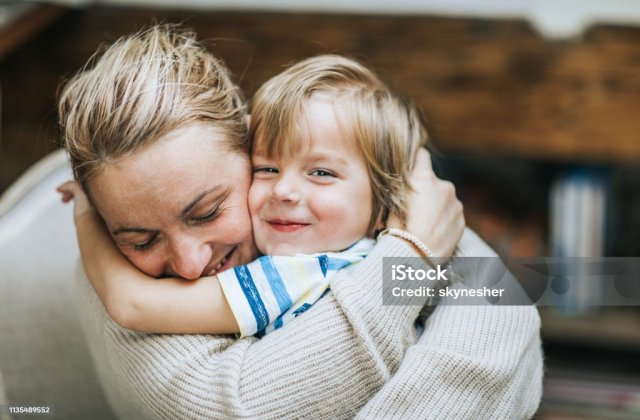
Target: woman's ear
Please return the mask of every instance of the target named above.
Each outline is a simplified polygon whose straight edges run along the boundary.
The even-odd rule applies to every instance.
[[[251,116],[249,113],[246,117],[247,130],[248,129],[249,129],[251,121]]]

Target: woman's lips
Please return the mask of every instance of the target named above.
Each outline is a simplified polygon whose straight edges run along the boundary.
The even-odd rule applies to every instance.
[[[221,272],[225,271],[235,265],[232,263],[232,256],[235,255],[235,251],[238,249],[238,245],[237,245],[222,259],[220,268],[216,271]]]
[[[232,263],[231,264],[232,255],[238,247],[237,244],[232,250],[221,259],[207,274],[207,276],[213,276],[220,272],[222,272],[230,268]]]
[[[295,232],[309,226],[309,224],[283,220],[267,220],[268,225],[279,232]]]

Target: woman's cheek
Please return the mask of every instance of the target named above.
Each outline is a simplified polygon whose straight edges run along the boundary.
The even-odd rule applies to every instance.
[[[144,273],[155,278],[158,278],[166,275],[165,270],[165,263],[162,257],[152,250],[148,250],[143,252],[129,249],[124,250],[122,248],[121,251],[134,266]]]

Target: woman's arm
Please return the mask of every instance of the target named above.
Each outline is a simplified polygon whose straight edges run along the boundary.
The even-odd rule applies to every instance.
[[[366,405],[358,414],[358,418],[423,418],[427,419],[452,418],[529,418],[534,415],[541,398],[543,370],[539,316],[534,306],[452,306],[440,305],[428,319],[419,342],[408,349],[400,367],[393,377]],[[459,257],[497,257],[496,253],[474,233],[467,229],[454,254]],[[410,208],[424,208],[429,205],[429,190],[423,188],[433,173],[423,169],[424,180],[415,180],[416,193],[410,196]],[[463,278],[464,282],[470,284],[486,284],[471,278]],[[439,215],[440,219],[447,220],[448,215]],[[434,251],[438,255],[445,255]]]
[[[535,413],[541,398],[543,367],[539,329],[541,321],[534,306],[463,306],[439,305],[427,320],[424,331],[418,343],[408,349],[399,369],[390,381],[359,412],[357,418],[412,418],[435,419],[444,418],[531,418]],[[495,253],[471,231],[467,231],[461,240],[456,256],[484,256],[495,257]]]
[[[83,265],[86,273],[111,318],[121,327],[143,332],[155,333],[204,334],[226,334],[239,332],[239,327],[216,277],[206,277],[193,281],[171,278],[156,279],[141,272],[117,250],[98,214],[91,208],[86,197],[77,184],[73,182],[62,184],[58,189],[63,195],[63,201],[74,200],[74,217],[78,242]]]
[[[360,419],[381,418],[411,418],[430,419],[453,418],[491,419],[527,419],[533,417],[540,402],[542,391],[543,366],[539,330],[540,321],[535,308],[522,306],[487,307],[481,306],[442,306],[437,307],[426,323],[424,332],[419,342],[408,349],[400,367],[391,380],[361,409],[356,418]]]

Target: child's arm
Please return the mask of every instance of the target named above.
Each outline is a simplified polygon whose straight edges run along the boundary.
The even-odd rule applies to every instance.
[[[116,248],[99,216],[91,207],[77,184],[71,185],[67,183],[60,187],[59,191],[63,194],[63,201],[68,201],[75,197],[74,216],[82,261],[87,275],[109,314],[117,324],[125,328],[146,332],[161,333],[202,333],[219,334],[240,332],[238,326],[216,277],[207,277],[194,281],[188,281],[176,278],[156,279],[141,272],[126,259]]]

